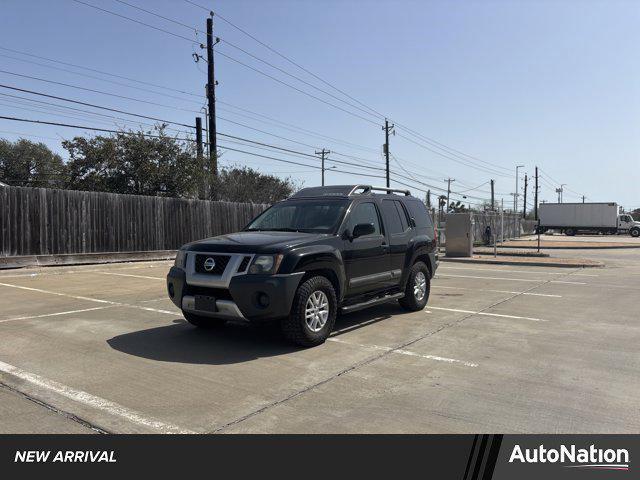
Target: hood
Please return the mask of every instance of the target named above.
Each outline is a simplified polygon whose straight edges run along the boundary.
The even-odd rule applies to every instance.
[[[222,235],[205,239],[190,243],[181,248],[190,251],[195,251],[229,253],[276,253],[305,244],[311,243],[330,235],[323,234],[296,232],[271,232],[267,231],[257,232],[251,232],[244,231],[240,232]]]

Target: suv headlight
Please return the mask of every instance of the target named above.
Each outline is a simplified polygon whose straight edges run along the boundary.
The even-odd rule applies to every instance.
[[[279,267],[283,257],[283,255],[280,254],[276,255],[259,255],[255,256],[253,261],[249,269],[249,274],[275,274]]]
[[[178,250],[177,253],[174,264],[174,266],[185,269],[186,255],[186,251],[182,250]]]

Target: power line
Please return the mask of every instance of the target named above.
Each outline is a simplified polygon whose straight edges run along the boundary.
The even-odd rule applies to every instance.
[[[19,77],[62,86],[104,95],[111,96],[117,98],[143,103],[156,106],[195,113],[200,113],[199,111],[168,105],[136,98],[116,94],[88,88],[77,85],[61,82],[45,79],[38,77],[12,72],[4,70],[0,70],[1,73]]]
[[[44,97],[81,105],[88,106],[94,108],[115,112],[155,121],[182,126],[190,128],[194,128],[193,126],[156,117],[133,113],[123,110],[106,107],[81,101],[53,95],[3,84],[0,84],[0,88],[3,88]]]
[[[0,49],[11,52],[56,63],[105,75],[126,80],[137,83],[180,93],[200,98],[202,95],[185,91],[178,89],[140,80],[125,76],[91,68],[46,57],[0,46]]]
[[[272,80],[288,87],[300,93],[355,117],[370,123],[377,125],[374,121],[325,100],[317,96],[303,90],[261,70],[245,63],[223,52],[218,51],[218,54],[230,60]],[[72,0],[75,2],[124,19],[168,34],[178,38],[184,39],[193,44],[194,40],[170,31],[120,14],[79,0]],[[264,60],[258,59],[281,71],[283,70],[270,64]],[[259,58],[243,50],[246,53],[257,59]],[[236,48],[242,49],[236,46]]]
[[[39,66],[64,72],[109,83],[120,86],[158,95],[183,101],[185,101],[201,105],[203,103],[189,98],[181,97],[148,89],[146,88],[135,86],[112,80],[101,78],[96,76],[74,71],[67,69],[41,63],[33,61],[10,56],[11,55],[0,54],[3,57]]]
[[[350,95],[308,69],[293,60],[254,36],[218,13],[215,13],[211,10],[190,0],[185,0],[185,2],[200,8],[208,12],[242,33],[267,49],[301,70],[348,98],[371,111],[375,115],[381,118],[385,118],[385,115],[379,112]]]
[[[264,64],[312,88],[352,107],[368,115],[372,115],[371,112],[357,105],[355,105],[329,92],[318,87],[312,83],[305,80],[270,62],[263,59],[243,48],[223,38],[222,41],[222,45],[227,45]],[[161,15],[157,13],[129,3],[122,0],[114,0],[120,3],[135,9],[168,21],[196,32],[205,34],[207,33],[197,28],[171,18]]]
[[[15,95],[4,93],[0,93],[1,97],[9,97],[7,100],[32,107],[35,106],[49,109],[49,110],[58,114],[62,113],[67,115],[69,110],[73,112],[78,112],[85,117],[91,116],[90,118],[94,120],[95,116],[128,122],[133,122],[133,119],[129,119],[122,117],[77,108],[64,105],[59,105],[55,103],[32,99]],[[136,124],[151,127],[155,127],[158,125],[137,121]],[[182,131],[177,129],[167,127],[167,130]],[[189,127],[186,124],[182,126]]]
[[[336,105],[301,89],[275,77],[261,70],[236,59],[223,52],[217,51],[217,54],[262,75],[276,82],[292,89],[300,93],[327,105],[344,112],[350,115],[377,126],[378,124],[374,121]]]
[[[474,168],[484,172],[492,174],[510,178],[511,176],[488,168],[468,163],[458,158],[450,156],[438,151],[431,148],[404,135],[398,133],[397,136],[402,138],[423,148],[442,157],[456,162],[468,167]]]
[[[91,4],[85,2],[80,0],[72,0],[75,2],[109,14],[147,27],[173,36],[177,38],[183,39],[191,43],[195,43],[196,42],[192,39],[184,36],[159,27],[154,26],[146,23],[126,16]]]

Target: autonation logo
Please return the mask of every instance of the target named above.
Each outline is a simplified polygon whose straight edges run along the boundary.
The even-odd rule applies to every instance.
[[[578,448],[574,445],[567,446],[562,445],[558,448],[546,448],[543,444],[533,449],[528,448],[522,449],[521,446],[516,444],[510,456],[509,463],[561,463],[563,467],[585,469],[616,470],[629,470],[629,453],[627,449],[601,449],[592,444],[587,448]]]

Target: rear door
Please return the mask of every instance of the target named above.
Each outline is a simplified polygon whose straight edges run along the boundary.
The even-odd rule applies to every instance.
[[[407,261],[407,252],[411,250],[414,235],[410,226],[408,217],[402,204],[399,200],[391,198],[387,199],[386,198],[381,201],[382,207],[382,213],[389,247],[390,267],[392,276],[391,283],[396,284],[400,282],[401,275]]]
[[[387,283],[391,277],[387,242],[385,237],[378,207],[374,199],[357,202],[353,204],[346,219],[343,231],[344,243],[343,254],[348,287],[347,294],[349,296],[376,290]],[[369,223],[374,225],[374,233],[354,239],[349,239],[354,227],[361,223]]]

